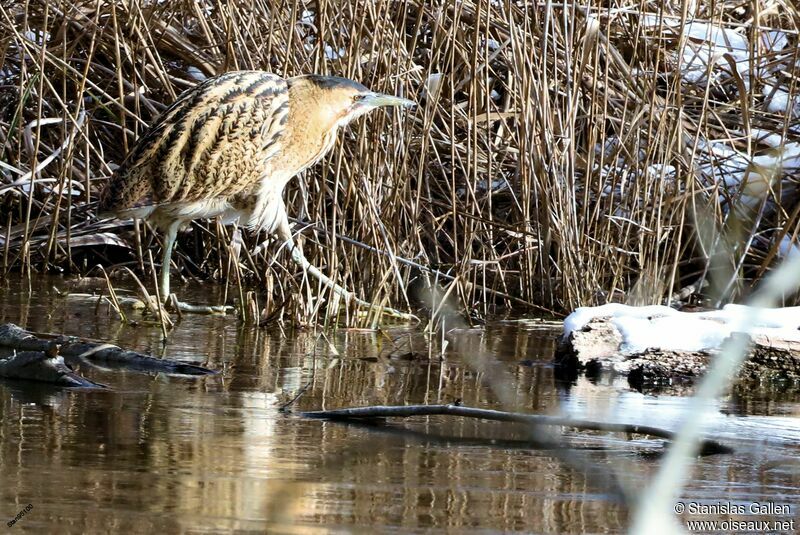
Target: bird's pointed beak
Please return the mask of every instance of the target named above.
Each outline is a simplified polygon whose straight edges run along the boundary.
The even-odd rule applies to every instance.
[[[391,95],[378,93],[369,93],[364,99],[365,103],[372,107],[382,107],[397,106],[410,107],[417,106],[415,102],[411,100]]]

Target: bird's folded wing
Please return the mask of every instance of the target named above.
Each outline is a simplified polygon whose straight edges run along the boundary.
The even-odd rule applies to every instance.
[[[281,149],[281,134],[289,112],[288,88],[286,81],[275,75],[259,71],[240,71],[212,78],[185,92],[162,114],[137,142],[120,168],[114,173],[101,197],[100,211],[122,211],[150,205],[179,202],[190,202],[217,197],[229,197],[256,185],[263,176],[266,162]]]

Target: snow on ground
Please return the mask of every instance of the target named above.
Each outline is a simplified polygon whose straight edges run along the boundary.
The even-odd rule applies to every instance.
[[[679,18],[644,15],[641,24],[662,39],[677,36],[679,40],[678,50],[673,53],[672,61],[680,70],[682,82],[698,86],[705,86],[709,80],[713,83],[727,80],[734,76],[734,70],[746,87],[750,86],[751,64],[759,79],[771,76],[772,67],[780,60],[788,58],[789,50],[785,50],[789,45],[788,33],[780,30],[759,30],[756,54],[752,55],[751,47],[745,29],[725,27],[719,24],[697,20],[690,21],[682,26]]]
[[[743,28],[731,28],[709,22],[691,20],[682,25],[680,18],[645,15],[641,21],[654,39],[677,38],[678,46],[671,53],[671,62],[679,72],[683,83],[697,86],[705,90],[709,83],[716,85],[738,76],[746,87],[750,87],[752,73],[760,87],[755,93],[763,96],[766,113],[785,115],[787,120],[800,117],[800,96],[796,90],[790,91],[782,73],[798,63],[793,57],[788,34],[780,30],[758,30],[755,46],[751,46]],[[783,126],[774,132],[751,127],[750,132],[731,130],[728,137],[718,140],[687,135],[685,141],[695,154],[695,171],[703,183],[713,192],[718,185],[719,199],[726,212],[732,206],[748,217],[768,199],[767,214],[774,210],[774,200],[768,198],[779,190],[784,196],[793,194],[796,188],[794,177],[800,172],[800,143],[784,137]],[[673,184],[678,174],[674,166],[654,163],[646,167],[641,166],[649,157],[645,146],[626,145],[617,137],[613,136],[595,145],[595,170],[605,183],[601,196],[624,196],[627,185],[643,177]],[[738,138],[740,148],[748,135],[770,149],[764,150],[757,144],[747,144],[747,151],[739,150],[733,139]],[[798,127],[792,123],[788,125],[788,131],[793,134]],[[726,89],[734,90],[729,82]]]
[[[800,246],[792,240],[792,236],[786,234],[782,239],[779,245],[778,251],[778,255],[780,258],[791,259],[795,258],[796,256],[800,255]]]
[[[764,335],[783,340],[800,341],[800,307],[790,307],[774,309],[759,309],[742,305],[727,305],[723,309],[705,312],[681,312],[669,307],[657,305],[637,307],[613,303],[595,307],[580,307],[567,317],[564,323],[564,338],[574,330],[582,328],[594,318],[608,317],[623,337],[622,351],[630,353],[641,352],[649,348],[692,351],[717,348],[732,332],[747,332],[754,335]]]
[[[733,30],[703,22],[693,22],[686,24],[682,35],[681,60],[681,68],[684,81],[698,85],[705,84],[709,72],[714,80],[730,76],[730,61],[732,60],[739,75],[745,81],[749,80],[750,50],[748,40],[742,35]]]
[[[749,156],[721,142],[701,140],[697,142],[698,156],[697,171],[711,183],[721,184],[725,186],[726,194],[736,196],[740,204],[751,209],[757,209],[776,181],[795,175],[800,171],[800,142],[787,142],[780,148],[761,155]],[[784,181],[784,187],[793,188],[791,181]],[[722,205],[726,205],[727,199],[721,198]],[[775,142],[768,137],[764,136],[771,143]]]
[[[776,85],[765,83],[762,90],[763,95],[767,104],[767,111],[781,115],[787,115],[792,119],[800,117],[800,96],[796,95],[792,95],[784,89]]]

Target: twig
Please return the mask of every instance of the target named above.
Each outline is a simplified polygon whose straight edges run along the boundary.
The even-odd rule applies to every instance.
[[[128,323],[128,320],[122,308],[119,300],[117,296],[114,288],[106,271],[103,266],[98,264],[97,268],[98,267],[102,273],[105,279],[109,293],[110,301],[112,306],[115,310],[121,319],[124,323]],[[100,300],[98,298],[97,304],[99,307]]]
[[[283,413],[290,412],[289,409],[308,389],[313,383],[313,379],[307,382],[292,399],[278,408],[278,413]]]
[[[404,418],[416,416],[448,415],[533,425],[569,427],[589,431],[599,431],[646,435],[672,440],[676,437],[675,433],[664,429],[651,426],[601,422],[544,415],[536,415],[475,408],[449,404],[443,405],[372,406],[300,413],[303,417],[343,421],[350,420],[361,421],[380,418],[397,417]],[[732,453],[731,448],[713,440],[703,440],[700,452],[705,455],[720,453]]]

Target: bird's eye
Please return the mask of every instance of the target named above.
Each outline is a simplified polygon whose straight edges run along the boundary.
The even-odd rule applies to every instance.
[[[358,102],[363,101],[366,97],[366,95],[362,94],[355,94],[353,98],[354,102]]]

